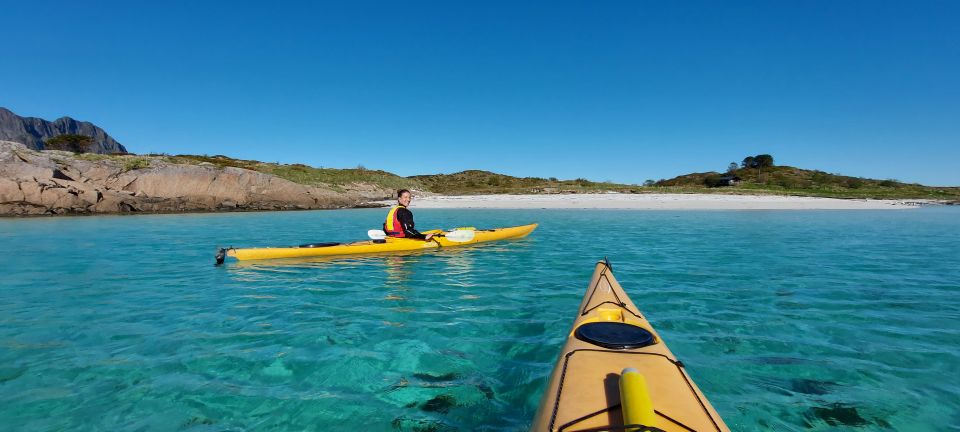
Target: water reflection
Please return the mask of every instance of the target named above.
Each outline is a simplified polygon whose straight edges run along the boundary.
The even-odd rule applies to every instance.
[[[412,274],[411,268],[416,261],[418,257],[399,255],[392,255],[384,258],[384,268],[386,275],[385,287],[389,289],[404,291],[408,289],[406,285]]]
[[[447,280],[448,284],[457,286],[463,288],[470,288],[475,286],[474,279],[474,267],[475,261],[474,250],[453,249],[455,250],[447,250],[442,254],[438,254],[444,265],[444,269],[443,273]]]

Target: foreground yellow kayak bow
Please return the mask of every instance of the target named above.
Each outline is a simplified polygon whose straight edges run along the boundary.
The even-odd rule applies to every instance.
[[[227,256],[242,260],[249,260],[327,256],[409,251],[462,246],[499,240],[521,238],[528,235],[536,228],[538,224],[530,224],[521,226],[491,229],[458,228],[454,231],[474,230],[473,235],[459,238],[448,239],[443,237],[444,231],[440,230],[425,231],[424,234],[440,234],[430,241],[405,238],[389,238],[374,240],[368,240],[349,243],[317,243],[286,247],[248,248],[222,248],[218,250],[216,259],[218,264],[222,264]],[[468,238],[467,242],[462,240]]]
[[[730,431],[720,417],[684,370],[684,366],[668,349],[657,333],[639,311],[613,276],[610,264],[607,260],[598,263],[573,325],[555,367],[532,426],[531,431],[667,431]]]

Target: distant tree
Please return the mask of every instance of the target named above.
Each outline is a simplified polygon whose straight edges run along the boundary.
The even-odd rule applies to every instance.
[[[550,176],[549,181],[553,182],[557,182],[559,180],[555,177],[551,177]]]
[[[754,157],[754,165],[756,166],[758,174],[758,182],[761,181],[761,176],[762,168],[767,167],[771,167],[775,164],[772,156],[768,154],[762,154]]]
[[[365,171],[366,169],[366,167],[362,164],[358,164],[356,167],[357,170],[361,171]]]
[[[655,181],[651,179],[647,179],[644,183],[643,185],[647,187],[650,187],[655,185],[656,183]]]
[[[774,160],[772,156],[768,154],[761,154],[754,156],[749,156],[743,159],[741,166],[744,168],[757,168],[770,167],[774,166]],[[731,163],[731,167],[734,165]]]
[[[94,142],[92,137],[82,135],[70,134],[62,134],[49,138],[45,143],[45,149],[52,150],[63,150],[78,153],[90,152]]]
[[[739,167],[739,166],[736,162],[732,162],[728,165],[727,172],[729,173],[734,171],[738,169]]]
[[[774,166],[774,160],[772,156],[768,154],[761,154],[754,157],[754,162],[758,168],[769,167]]]
[[[774,166],[774,160],[772,156],[768,154],[762,154],[754,156],[749,156],[743,159],[741,163],[743,168],[757,168],[757,182],[761,181],[762,168]]]

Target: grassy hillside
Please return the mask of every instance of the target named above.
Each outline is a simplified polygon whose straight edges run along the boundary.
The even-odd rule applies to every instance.
[[[791,195],[845,198],[901,199],[936,199],[952,201],[960,201],[960,187],[934,187],[905,183],[890,179],[880,180],[838,175],[815,170],[808,170],[787,166],[774,166],[760,169],[752,168],[742,168],[723,174],[715,172],[694,173],[656,182],[655,187],[711,193],[771,193]],[[742,182],[736,186],[708,187],[711,179],[715,179],[723,175],[735,175],[741,178]]]
[[[297,183],[318,186],[331,186],[335,188],[356,183],[364,183],[374,185],[384,189],[422,189],[423,185],[415,180],[403,177],[381,170],[370,170],[363,168],[344,169],[322,168],[316,168],[301,164],[288,164],[267,163],[250,160],[235,159],[220,155],[212,156],[179,155],[166,157],[170,163],[179,163],[196,164],[207,163],[222,167],[234,167],[247,169],[277,176]]]
[[[585,179],[559,180],[555,178],[517,177],[478,170],[471,170],[450,174],[423,175],[403,177],[381,170],[369,170],[361,167],[350,169],[316,168],[301,164],[280,164],[230,158],[226,156],[169,155],[128,155],[124,156],[81,154],[75,157],[87,159],[123,158],[123,163],[131,169],[147,167],[154,160],[159,159],[171,163],[196,164],[209,164],[222,167],[237,167],[274,175],[301,184],[331,187],[338,190],[347,189],[358,183],[369,185],[385,192],[403,188],[451,195],[567,193],[595,193],[610,192],[633,193],[706,193],[737,194],[768,194],[863,199],[934,199],[960,203],[960,187],[934,187],[905,183],[894,180],[880,180],[846,176],[786,166],[774,166],[761,168],[740,168],[724,174],[716,172],[692,173],[657,182],[652,186],[643,186],[590,181]],[[735,186],[708,187],[723,175],[735,175],[743,180]]]
[[[561,180],[554,178],[547,179],[534,177],[516,177],[479,170],[469,170],[452,174],[421,175],[408,177],[421,184],[428,190],[436,193],[456,195],[487,194],[559,193],[582,193],[614,191],[618,192],[635,193],[643,189],[639,186],[590,181],[585,179]]]

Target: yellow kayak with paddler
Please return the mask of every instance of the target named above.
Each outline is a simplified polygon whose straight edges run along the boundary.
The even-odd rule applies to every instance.
[[[530,431],[639,431],[730,431],[726,425],[687,373],[684,366],[668,348],[613,276],[610,264],[605,260],[597,264],[591,281],[559,357]]]
[[[217,254],[217,264],[223,263],[225,257],[232,257],[238,260],[251,260],[329,256],[425,250],[449,247],[457,247],[500,240],[520,238],[527,236],[536,228],[538,224],[530,224],[521,226],[490,229],[477,229],[472,227],[456,228],[448,231],[438,230],[423,231],[424,234],[435,234],[436,236],[429,241],[417,239],[387,237],[382,239],[367,240],[348,243],[317,243],[286,247],[244,248],[220,248]]]

